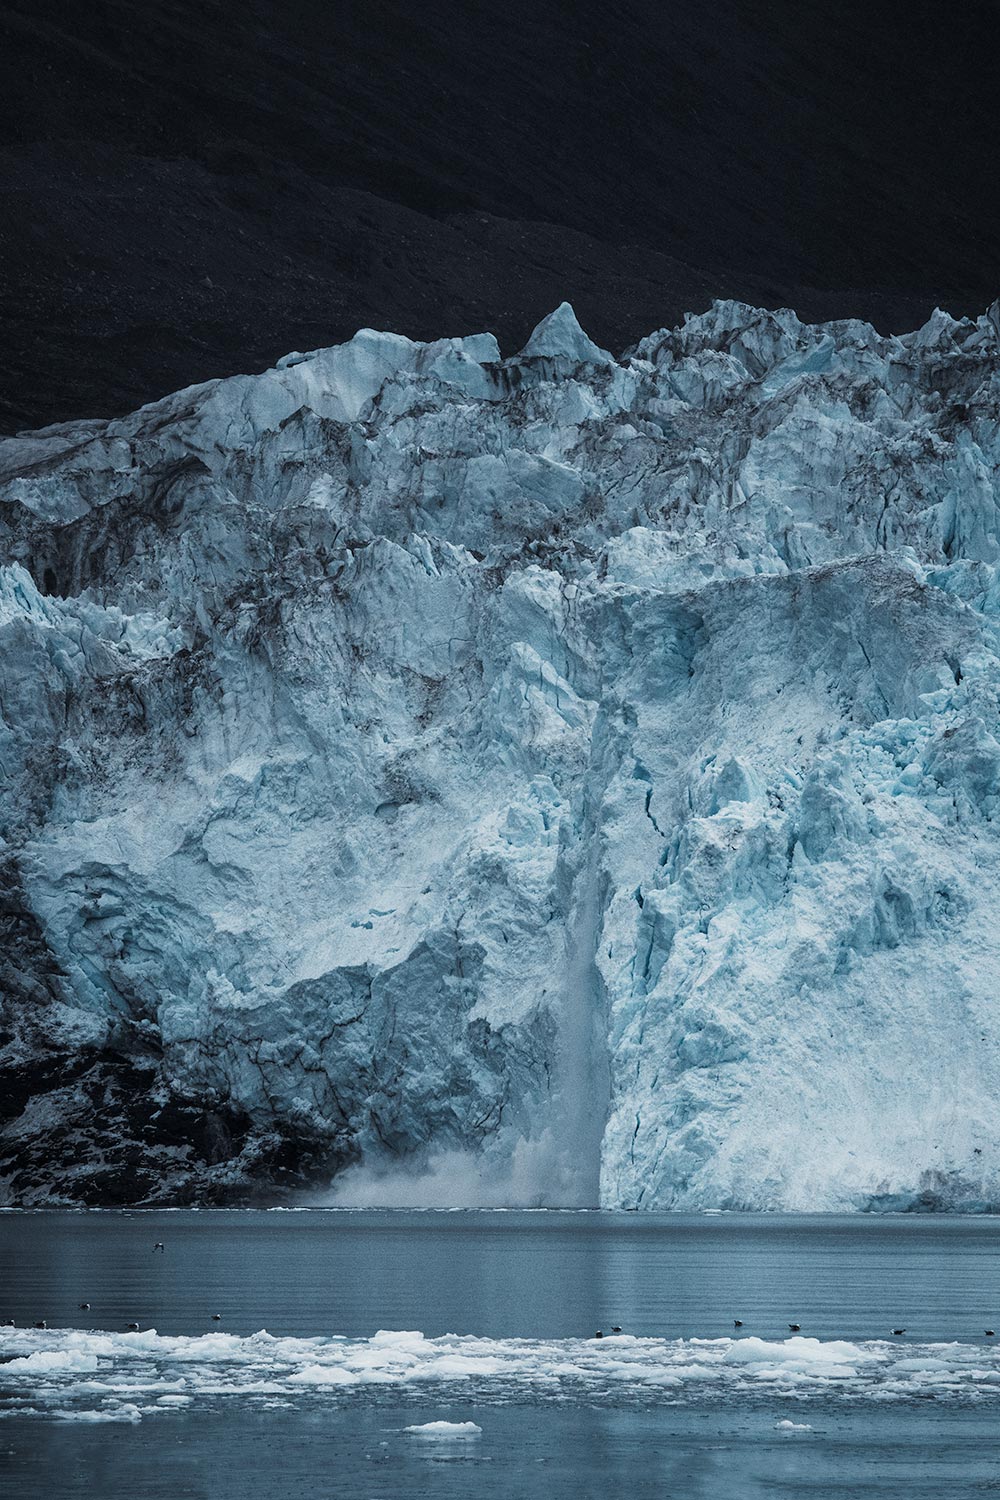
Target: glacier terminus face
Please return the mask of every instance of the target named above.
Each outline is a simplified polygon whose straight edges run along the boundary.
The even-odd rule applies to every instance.
[[[818,325],[728,301],[615,357],[590,341],[564,303],[510,359],[488,334],[424,344],[366,330],[342,347],[286,356],[276,369],[186,389],[120,420],[65,423],[0,443],[0,1202],[22,1203],[325,1201],[598,1204],[613,1208],[996,1209],[1000,1200],[1000,307],[961,323],[939,312],[916,334],[885,337],[859,321]]]

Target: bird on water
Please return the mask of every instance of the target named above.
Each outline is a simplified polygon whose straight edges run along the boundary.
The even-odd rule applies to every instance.
[[[733,1319],[735,1329],[736,1328],[740,1328],[744,1326],[742,1320],[738,1319]]]
[[[797,1323],[791,1323],[787,1325],[790,1330],[794,1333],[801,1331],[801,1326]]]

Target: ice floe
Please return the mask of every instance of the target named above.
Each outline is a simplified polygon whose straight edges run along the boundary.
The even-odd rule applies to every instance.
[[[265,1405],[373,1399],[380,1392],[405,1391],[407,1400],[448,1400],[489,1404],[513,1400],[632,1402],[706,1400],[772,1403],[776,1395],[807,1405],[818,1401],[1000,1398],[1000,1348],[958,1342],[900,1347],[887,1341],[827,1341],[801,1336],[772,1341],[759,1338],[667,1339],[624,1335],[593,1339],[537,1340],[454,1335],[430,1338],[417,1331],[380,1331],[370,1338],[272,1336],[264,1330],[246,1337],[220,1332],[196,1337],[51,1329],[0,1331],[0,1415],[34,1413],[60,1419],[126,1421],[240,1399]],[[802,1425],[782,1418],[775,1430],[801,1430]]]
[[[482,1428],[472,1421],[454,1422],[438,1420],[420,1424],[410,1425],[403,1429],[405,1433],[416,1436],[432,1438],[474,1438],[482,1435]]]

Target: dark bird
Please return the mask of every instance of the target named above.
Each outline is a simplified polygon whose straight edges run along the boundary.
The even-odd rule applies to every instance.
[[[895,1328],[891,1331],[894,1336],[900,1336],[906,1334],[906,1328]]]
[[[212,1321],[221,1321],[223,1315],[216,1313],[212,1315]]]
[[[140,1325],[136,1322],[131,1322],[127,1325],[128,1331],[139,1331]]]
[[[991,1337],[995,1336],[995,1331],[991,1329],[987,1329],[983,1331],[985,1332],[986,1336]]]
[[[612,1334],[618,1334],[622,1333],[622,1329],[619,1325],[614,1325],[611,1330]]]
[[[734,1319],[734,1327],[739,1328],[744,1327],[742,1320]]]
[[[164,1252],[164,1242],[155,1242],[153,1247],[153,1252],[159,1251]]]
[[[46,1320],[35,1321],[34,1327],[37,1329],[47,1329],[47,1324]]]
[[[7,1327],[12,1327],[16,1326],[13,1319],[5,1319],[2,1326]]]
[[[79,1310],[90,1310],[91,1304],[88,1302],[83,1302],[79,1304]]]
[[[802,1326],[796,1323],[792,1323],[787,1325],[790,1330],[795,1333],[799,1332]]]
[[[594,1338],[598,1339],[603,1338],[603,1330],[597,1330],[594,1335]]]

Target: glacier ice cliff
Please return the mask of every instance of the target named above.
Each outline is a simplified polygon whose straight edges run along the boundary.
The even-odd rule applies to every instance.
[[[287,356],[275,370],[186,389],[120,420],[63,424],[0,442],[0,1198],[7,1202],[265,1201],[389,1171],[448,1184],[447,1163],[474,1173],[473,1197],[644,1208],[987,1208],[1000,1200],[1000,306],[973,322],[938,313],[916,334],[885,338],[860,321],[805,327],[793,314],[720,303],[616,357],[591,342],[564,303],[512,359],[487,334],[423,345],[367,330],[337,349]]]

